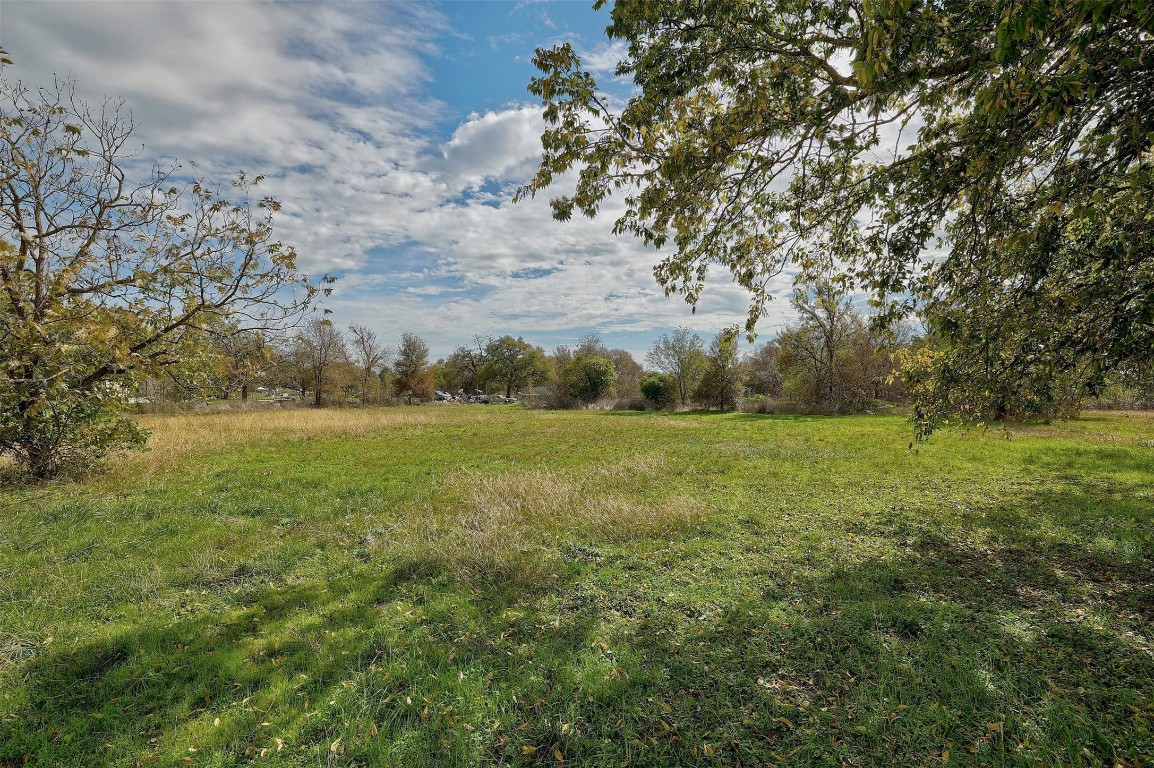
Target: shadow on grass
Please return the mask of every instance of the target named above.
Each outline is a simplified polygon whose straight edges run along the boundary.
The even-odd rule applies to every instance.
[[[1019,502],[991,507],[974,527],[975,541],[950,539],[927,529],[904,536],[900,555],[862,559],[845,566],[790,573],[768,566],[760,594],[715,611],[674,619],[651,614],[648,627],[636,634],[641,657],[664,660],[671,722],[696,724],[677,731],[686,741],[710,742],[719,764],[740,765],[1088,765],[1135,766],[1154,762],[1154,581],[1149,536],[1123,526],[1118,542],[1131,556],[1114,556],[1081,529],[1142,516],[1143,509],[1128,500],[1065,494],[1036,494],[1020,502],[1034,513],[1034,526],[1071,527],[1069,540],[1043,536],[1019,511]]]
[[[408,562],[371,569],[353,578],[281,588],[238,585],[243,594],[226,609],[181,609],[196,616],[168,621],[143,621],[129,631],[114,632],[94,640],[45,647],[23,668],[14,710],[0,719],[0,765],[66,766],[176,764],[234,765],[275,756],[289,765],[302,756],[329,758],[331,744],[340,737],[357,752],[356,737],[363,737],[360,751],[373,755],[388,751],[389,742],[409,740],[405,750],[436,755],[470,750],[468,744],[443,744],[429,707],[450,688],[461,684],[458,667],[479,664],[490,672],[506,665],[504,653],[489,646],[485,637],[511,638],[510,630],[545,624],[527,598],[557,587],[550,584],[513,584],[496,572],[488,584],[463,589],[444,576],[437,563]],[[532,636],[538,652],[562,660],[583,644],[587,620],[566,623],[564,631]],[[344,747],[332,756],[347,764]]]
[[[248,582],[235,604],[169,622],[153,618],[130,630],[42,653],[23,669],[21,699],[0,724],[0,763],[74,766],[188,763],[199,765],[575,765],[1141,765],[1153,761],[1154,659],[1151,654],[1151,546],[1127,522],[1114,536],[1130,556],[1114,558],[1090,532],[1112,521],[1139,521],[1143,511],[1125,499],[1102,493],[1041,494],[980,510],[958,538],[925,526],[891,526],[898,554],[803,572],[771,561],[727,591],[688,603],[665,597],[665,584],[627,551],[573,545],[532,569],[494,569],[486,580],[455,581],[438,558],[417,556],[369,563],[348,578],[277,589]]]

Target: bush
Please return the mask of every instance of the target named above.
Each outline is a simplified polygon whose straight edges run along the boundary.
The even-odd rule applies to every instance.
[[[118,413],[118,401],[108,398],[83,400],[63,398],[46,403],[34,411],[5,407],[0,410],[0,454],[11,456],[20,474],[36,479],[53,478],[70,472],[89,471],[110,453],[119,450],[138,450],[144,448],[148,433]]]
[[[753,394],[743,399],[741,403],[740,410],[747,413],[756,413],[765,414],[774,413],[773,402],[770,398],[763,394]]]
[[[603,397],[611,391],[616,381],[616,371],[611,361],[601,357],[591,357],[582,355],[577,357],[565,367],[562,376],[563,385],[568,395],[586,406]]]
[[[673,376],[662,373],[652,373],[644,376],[639,383],[641,392],[646,401],[656,408],[665,408],[670,407],[675,403],[677,395],[677,382]]]

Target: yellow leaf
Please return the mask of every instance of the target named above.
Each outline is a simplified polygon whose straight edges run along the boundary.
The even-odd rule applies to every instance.
[[[660,707],[664,714],[669,714],[673,712],[672,707],[667,704],[663,702],[660,702]]]
[[[553,755],[558,762],[564,762],[564,758],[562,753],[558,747],[554,747],[553,751]]]
[[[998,732],[1002,732],[1003,728],[1003,724],[1000,722],[992,722],[987,724],[988,729],[992,731]]]
[[[341,738],[339,737],[330,745],[330,752],[334,753],[338,751],[341,741]]]
[[[521,749],[522,754],[527,755],[534,753],[537,749],[537,746],[523,745],[522,744]]]

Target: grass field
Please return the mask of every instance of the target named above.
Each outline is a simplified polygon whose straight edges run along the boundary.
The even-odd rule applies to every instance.
[[[1154,758],[1154,421],[1141,414],[1096,416],[1049,426],[940,433],[911,451],[911,427],[900,418],[542,412],[508,408],[429,407],[362,411],[297,411],[146,418],[153,450],[119,459],[106,474],[84,483],[0,489],[0,766],[593,766],[1152,765]]]

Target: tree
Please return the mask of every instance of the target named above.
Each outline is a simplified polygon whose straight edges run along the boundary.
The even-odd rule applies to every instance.
[[[414,334],[407,332],[402,334],[401,342],[396,353],[394,366],[396,375],[394,384],[397,396],[407,398],[410,405],[415,399],[431,400],[434,395],[433,377],[428,365],[429,348],[425,341]]]
[[[586,355],[580,355],[573,358],[565,368],[562,374],[562,384],[569,396],[584,405],[588,405],[611,392],[616,380],[616,373],[612,362],[606,358]]]
[[[457,389],[461,389],[467,392],[472,392],[480,382],[479,375],[486,362],[486,347],[492,342],[491,338],[475,335],[472,340],[472,346],[461,345],[457,347],[446,362],[447,368],[452,371],[453,377],[458,383]]]
[[[348,327],[351,337],[351,356],[358,369],[358,381],[359,399],[362,406],[367,404],[373,392],[380,387],[379,372],[387,363],[389,350],[378,341],[376,333],[364,326],[353,324]]]
[[[619,111],[567,44],[537,51],[531,91],[543,99],[546,124],[540,169],[518,198],[542,191],[571,169],[580,173],[575,193],[552,200],[554,217],[567,220],[575,209],[592,217],[615,190],[624,190],[624,211],[614,229],[674,250],[655,267],[655,278],[670,292],[696,304],[710,268],[721,267],[752,294],[746,328],[752,331],[769,297],[770,278],[793,264],[810,274],[831,263],[873,294],[889,317],[923,306],[934,332],[956,350],[939,370],[965,375],[954,363],[987,345],[1018,347],[1054,370],[1072,371],[1088,362],[1092,385],[1113,368],[1151,357],[1154,338],[1154,6],[1135,0],[1093,4],[1075,0],[933,4],[900,0],[716,2],[617,0],[607,34],[629,46],[615,74],[631,78],[635,91]],[[1009,365],[1025,365],[1025,358],[1013,353]]]
[[[777,343],[772,341],[759,346],[748,355],[743,362],[746,371],[745,388],[749,394],[775,399],[781,396],[783,389],[783,378],[778,362],[780,350]]]
[[[109,101],[90,109],[67,80],[33,91],[3,79],[0,83],[0,242],[0,402],[0,454],[9,454],[26,474],[42,479],[90,463],[112,450],[143,445],[144,434],[117,413],[119,402],[135,381],[184,365],[201,365],[209,329],[227,321],[248,332],[278,326],[296,316],[313,297],[313,290],[295,270],[295,250],[273,239],[272,219],[280,203],[252,195],[260,178],[238,177],[227,191],[202,181],[178,182],[175,168],[156,168],[142,181],[131,181],[128,164],[139,151],[131,144],[136,127],[123,102]]]
[[[485,379],[501,383],[505,390],[505,397],[510,398],[519,387],[531,384],[533,380],[548,376],[548,365],[543,350],[526,342],[521,338],[516,338],[506,335],[489,343],[485,349],[485,362],[482,369],[482,374]]]
[[[689,397],[703,374],[707,364],[702,340],[688,328],[678,327],[672,336],[664,333],[656,340],[646,356],[646,362],[658,370],[674,377],[677,384],[678,401],[684,404],[689,402]]]
[[[262,380],[272,364],[272,348],[262,331],[240,328],[231,322],[210,331],[211,345],[219,363],[216,387],[226,400],[234,392],[239,392],[242,401],[247,401],[254,385]]]
[[[734,326],[722,330],[712,340],[706,357],[708,362],[706,369],[696,388],[695,397],[700,403],[718,408],[723,411],[735,408],[740,394],[743,375],[739,352],[740,330]]]
[[[616,397],[621,399],[637,397],[640,393],[639,384],[644,371],[634,358],[631,353],[623,349],[608,349],[603,355],[613,363],[615,372],[615,383],[614,390]]]
[[[330,397],[334,391],[337,377],[333,375],[339,366],[348,363],[348,352],[341,334],[329,320],[317,317],[310,320],[295,334],[292,344],[292,357],[296,364],[302,392],[312,388],[314,395],[314,407],[321,407],[326,397]]]
[[[836,403],[848,397],[845,374],[848,352],[854,335],[864,332],[864,327],[845,292],[829,280],[818,280],[810,292],[797,291],[790,302],[798,314],[798,323],[786,327],[777,337],[780,367],[798,383],[799,378],[809,390],[807,399],[814,403]]]

